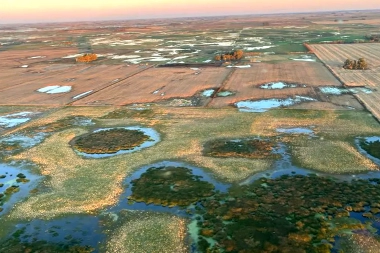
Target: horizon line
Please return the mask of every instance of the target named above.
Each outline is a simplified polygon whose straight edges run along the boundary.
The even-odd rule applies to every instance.
[[[102,22],[112,22],[121,21],[154,20],[162,20],[164,19],[169,20],[189,18],[211,18],[224,17],[239,16],[237,17],[246,16],[257,16],[262,15],[267,16],[279,14],[302,14],[319,13],[342,12],[355,12],[364,11],[371,12],[380,11],[380,9],[333,9],[335,10],[311,11],[289,12],[272,12],[241,14],[243,13],[219,14],[203,15],[199,16],[193,15],[188,15],[173,17],[160,17],[148,18],[150,17],[144,18],[122,18],[118,19],[106,18],[102,19],[102,18],[91,20],[83,20],[61,21],[42,21],[20,22],[6,22],[4,23],[0,21],[0,26],[9,25],[18,25],[41,24],[48,24],[67,23],[71,23]]]

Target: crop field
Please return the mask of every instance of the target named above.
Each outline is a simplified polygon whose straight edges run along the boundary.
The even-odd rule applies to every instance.
[[[269,98],[285,98],[289,96],[310,96],[315,97],[319,96],[315,88],[323,86],[342,86],[337,79],[325,68],[320,63],[296,62],[288,62],[284,63],[271,64],[265,63],[254,63],[251,68],[243,69],[237,69],[221,89],[236,92],[235,96],[223,97],[217,97],[208,105],[218,107],[225,106],[243,100],[250,99],[255,100]],[[260,86],[272,82],[283,82],[297,85],[297,87],[280,89],[266,89],[260,88]]]
[[[141,73],[109,87],[96,94],[89,96],[74,103],[74,105],[105,105],[109,104],[116,105],[125,105],[135,103],[157,102],[161,100],[166,100],[172,98],[184,98],[191,97],[204,90],[212,88],[219,88],[231,70],[226,68],[206,68],[193,70],[188,68],[152,68]]]
[[[380,120],[380,106],[378,102],[380,99],[380,43],[373,43],[372,44],[334,45],[311,45],[315,53],[321,61],[323,61],[338,78],[348,87],[355,86],[367,87],[371,89],[372,93],[365,93],[355,94],[356,97],[365,105],[367,109],[371,111],[376,118]],[[347,70],[342,68],[344,62],[347,58],[352,59],[358,59],[364,57],[368,63],[369,70]]]
[[[37,105],[65,105],[72,102],[81,97],[90,93],[95,92],[126,78],[145,69],[144,67],[134,66],[129,67],[125,66],[100,65],[90,66],[60,65],[58,70],[49,70],[49,65],[44,65],[44,67],[38,66],[38,71],[34,67],[23,69],[19,74],[19,78],[15,78],[11,75],[2,79],[3,81],[0,86],[1,92],[0,94],[1,104]],[[63,86],[70,87],[69,92],[60,93],[54,94],[55,93],[48,94],[36,91],[47,86]]]

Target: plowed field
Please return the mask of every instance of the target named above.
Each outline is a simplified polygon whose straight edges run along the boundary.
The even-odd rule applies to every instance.
[[[380,43],[372,43],[368,44],[330,44],[310,45],[317,56],[321,61],[325,63],[332,72],[347,86],[365,86],[372,89],[374,92],[368,94],[364,93],[357,94],[355,95],[372,113],[376,118],[380,120],[380,62]],[[342,68],[344,61],[348,58],[356,60],[361,57],[365,58],[369,66],[369,70],[347,70]]]
[[[214,99],[210,104],[210,106],[220,107],[234,103],[238,101],[250,99],[254,100],[270,98],[284,98],[297,95],[305,96],[307,95],[316,96],[314,87],[329,86],[341,86],[340,82],[320,63],[314,62],[285,62],[276,64],[261,63],[253,64],[251,68],[243,69],[237,69],[227,82],[223,89],[232,91],[237,93],[233,96],[227,97],[219,97]],[[291,84],[297,84],[298,88],[270,89],[264,89],[260,88],[260,85],[272,82],[279,82],[279,81]]]
[[[95,65],[79,64],[65,65],[59,64],[52,67],[48,65],[32,67],[18,70],[18,76],[3,76],[0,85],[0,104],[6,104],[10,105],[14,104],[23,105],[65,105],[74,101],[74,97],[89,91],[96,92],[104,88],[145,69],[145,67],[120,65]],[[37,90],[47,86],[72,86],[71,91],[66,93],[50,94],[37,92]]]
[[[137,103],[156,102],[173,98],[184,98],[194,96],[196,93],[206,89],[220,87],[226,77],[227,77],[231,70],[226,68],[207,68],[200,70],[193,70],[189,68],[152,68],[107,88],[100,92],[77,101],[73,105],[105,105],[109,104],[116,105],[123,105]]]

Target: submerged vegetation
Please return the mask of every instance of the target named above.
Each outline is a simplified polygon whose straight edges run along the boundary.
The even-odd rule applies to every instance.
[[[376,158],[380,159],[380,137],[378,140],[374,141],[373,142],[364,140],[360,141],[360,145],[367,153]]]
[[[150,139],[150,137],[144,134],[144,132],[137,130],[132,130],[121,128],[116,128],[114,129],[109,129],[98,131],[80,136],[72,141],[73,147],[78,151],[90,154],[108,154],[115,153],[121,150],[128,150],[140,145],[146,141]]]
[[[266,140],[254,139],[233,139],[235,140],[227,139],[217,139],[205,143],[203,152],[205,156],[220,157],[230,157],[253,158],[275,158],[275,156],[272,152],[275,144],[271,142]]]
[[[19,239],[20,236],[22,236],[23,232],[22,230],[17,230],[13,235],[13,237],[7,240],[0,245],[0,253],[9,253],[32,252],[55,253],[65,252],[66,253],[90,253],[94,251],[94,249],[90,247],[86,246],[74,245],[66,245],[49,243],[42,241],[33,242],[29,243],[21,242]]]
[[[210,250],[217,252],[312,252],[330,252],[336,237],[349,233],[355,230],[368,230],[373,232],[373,227],[356,219],[350,218],[351,212],[357,212],[362,213],[363,219],[374,218],[379,211],[380,203],[380,187],[378,179],[366,180],[357,180],[350,182],[341,182],[322,177],[297,175],[293,176],[284,175],[276,179],[270,179],[262,178],[250,185],[237,186],[230,188],[229,193],[220,193],[201,202],[202,208],[198,208],[200,216],[197,223],[199,229],[198,248],[203,252]],[[210,244],[210,240],[218,243]]]
[[[200,200],[200,199],[214,195],[214,186],[206,181],[201,181],[201,176],[193,175],[190,169],[183,167],[174,167],[168,166],[170,167],[149,168],[146,172],[142,174],[140,178],[132,181],[132,195],[128,197],[131,200],[138,202],[144,202],[148,204],[152,204],[166,206],[178,206],[185,207]]]

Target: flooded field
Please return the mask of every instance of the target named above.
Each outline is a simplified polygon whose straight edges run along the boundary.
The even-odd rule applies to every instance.
[[[242,112],[264,112],[270,109],[275,108],[292,106],[293,105],[304,102],[316,101],[314,98],[298,96],[294,97],[296,98],[278,99],[271,99],[255,101],[242,101],[235,103],[235,106]]]

